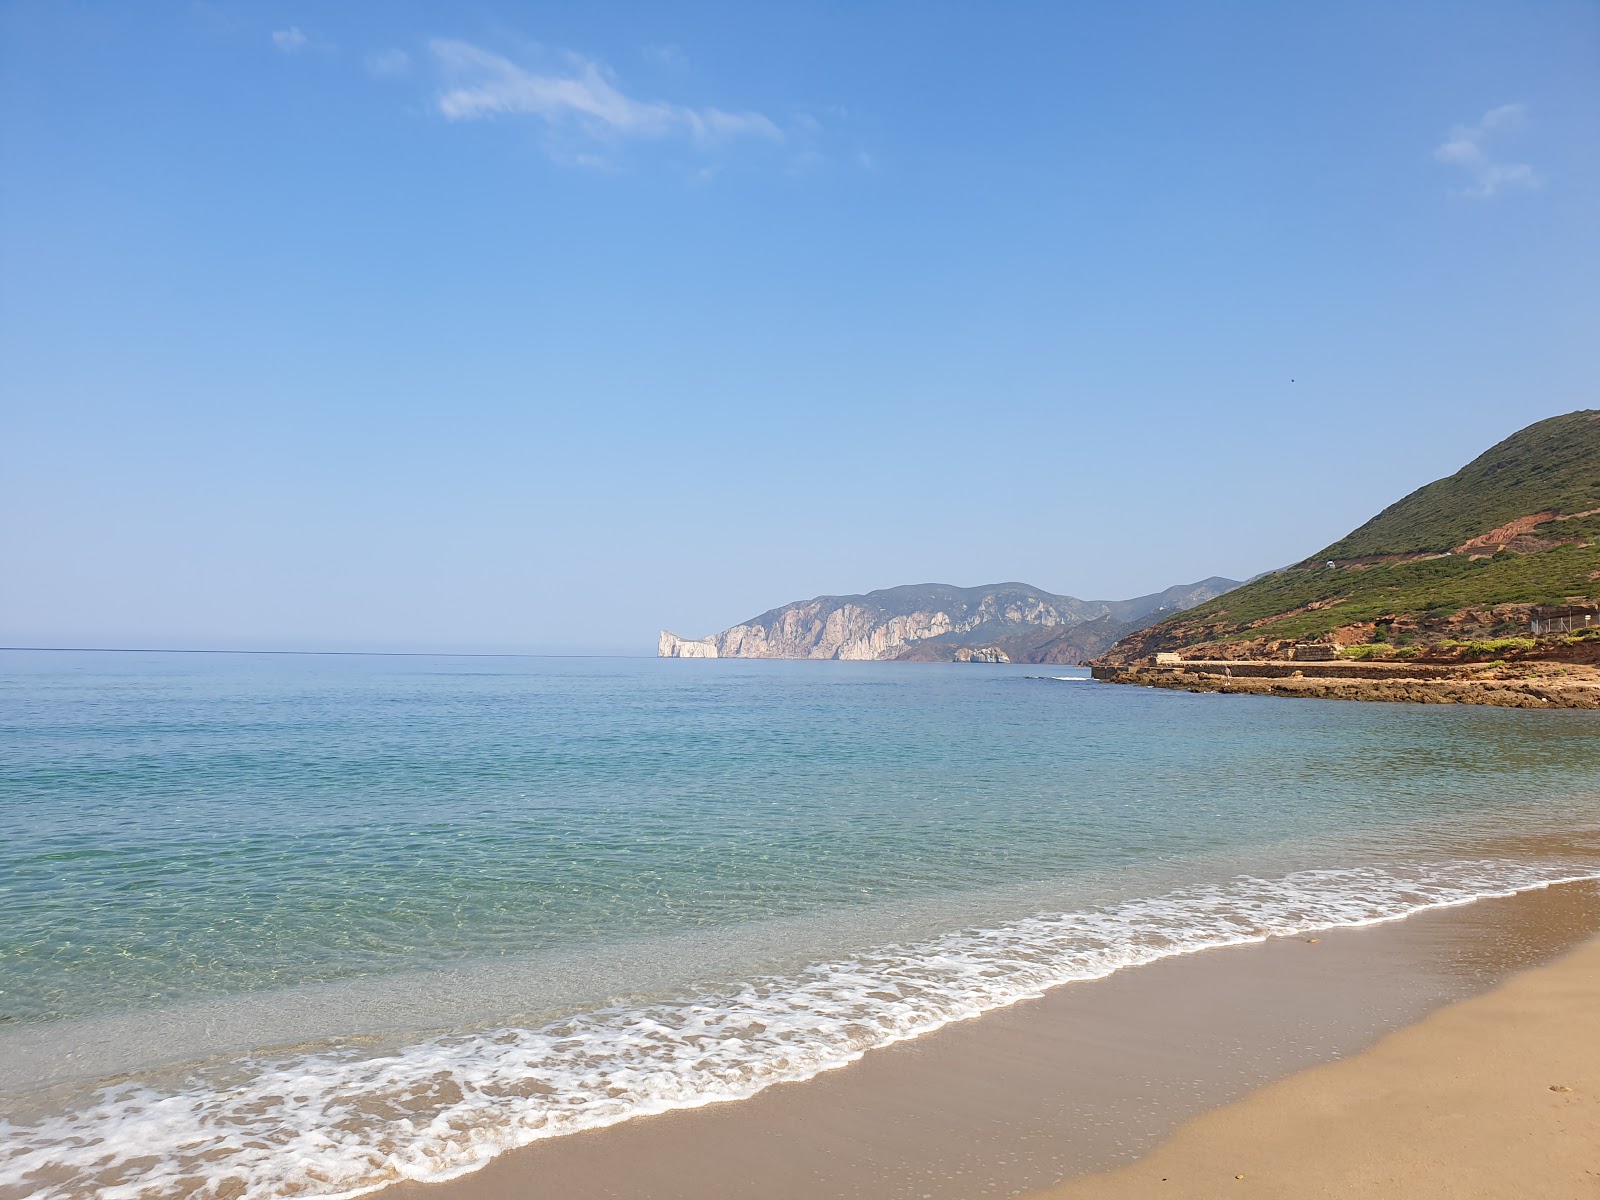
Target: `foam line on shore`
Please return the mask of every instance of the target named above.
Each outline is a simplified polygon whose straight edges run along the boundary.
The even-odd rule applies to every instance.
[[[1046,914],[877,950],[664,1003],[600,1008],[538,1028],[497,1028],[424,1037],[397,1051],[376,1051],[366,1042],[335,1043],[222,1064],[197,1064],[175,1083],[116,1081],[62,1111],[0,1121],[0,1190],[58,1200],[90,1192],[114,1200],[176,1195],[266,1198],[357,1196],[400,1179],[441,1180],[470,1172],[506,1149],[639,1116],[748,1097],[775,1083],[802,1080],[857,1060],[863,1053],[1039,995],[1050,988],[1176,955],[1330,928],[1372,925],[1419,912],[1599,876],[1589,864],[1473,860],[1429,863],[1406,869],[1369,867],[1301,871],[1273,880],[1249,876],[1086,911]]]

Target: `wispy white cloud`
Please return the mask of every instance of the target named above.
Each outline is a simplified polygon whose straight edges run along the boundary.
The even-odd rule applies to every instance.
[[[397,48],[390,48],[371,53],[364,59],[368,72],[377,77],[396,77],[405,75],[409,72],[411,65],[410,55],[405,51]]]
[[[1516,103],[1490,109],[1475,125],[1454,127],[1445,141],[1436,148],[1433,156],[1439,163],[1465,170],[1473,182],[1464,191],[1471,195],[1488,198],[1505,189],[1537,189],[1544,181],[1529,164],[1517,162],[1496,162],[1483,146],[1495,134],[1512,130],[1521,125],[1526,112],[1526,105]]]
[[[818,170],[828,163],[827,156],[815,149],[803,149],[792,155],[789,160],[789,173],[794,174],[803,174]]]
[[[282,52],[288,54],[296,54],[306,49],[310,44],[310,40],[304,32],[297,26],[292,26],[287,29],[272,32],[271,39],[275,47]]]
[[[688,138],[703,146],[746,135],[781,143],[785,133],[767,116],[753,111],[732,112],[712,107],[699,108],[662,101],[639,101],[624,93],[601,63],[569,54],[565,71],[542,73],[524,68],[506,58],[461,40],[437,39],[429,48],[452,83],[437,98],[438,109],[447,119],[461,121],[505,115],[524,115],[538,118],[554,129],[577,132],[595,140]]]
[[[236,10],[210,0],[191,0],[189,11],[194,18],[213,34],[235,34],[247,27],[241,14]]]
[[[688,55],[675,43],[644,45],[642,52],[645,58],[662,66],[677,70],[686,70],[689,66]]]

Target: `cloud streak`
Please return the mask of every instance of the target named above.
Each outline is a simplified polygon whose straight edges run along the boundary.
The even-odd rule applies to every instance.
[[[460,40],[435,39],[429,49],[452,83],[436,97],[439,112],[451,121],[466,121],[513,115],[536,117],[553,129],[578,132],[596,140],[688,138],[700,146],[710,146],[732,138],[753,137],[780,143],[785,139],[782,130],[764,114],[751,111],[732,112],[712,107],[698,108],[661,101],[641,101],[624,94],[601,63],[569,55],[567,71],[543,73],[528,70],[507,59]]]
[[[275,47],[282,52],[288,54],[296,54],[306,49],[309,44],[309,37],[297,26],[292,26],[287,29],[272,32],[271,39]]]
[[[398,77],[408,73],[411,65],[411,58],[404,50],[393,48],[374,52],[366,56],[365,64],[369,73],[376,77]]]
[[[1505,105],[1489,110],[1475,125],[1454,127],[1445,141],[1434,150],[1433,158],[1439,163],[1464,169],[1473,181],[1464,191],[1470,195],[1489,198],[1506,189],[1536,189],[1545,182],[1528,163],[1496,162],[1483,146],[1493,135],[1519,127],[1527,107],[1521,103]]]
[[[644,57],[661,66],[680,71],[687,70],[690,64],[687,56],[678,45],[672,43],[647,45],[641,49]]]

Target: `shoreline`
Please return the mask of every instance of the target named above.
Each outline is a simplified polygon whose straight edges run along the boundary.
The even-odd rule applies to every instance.
[[[1092,667],[1093,677],[1100,682],[1183,691],[1356,701],[1478,705],[1534,709],[1600,710],[1600,668],[1566,663],[1521,662],[1508,665],[1451,666],[1423,665],[1408,667],[1388,662],[1362,663],[1335,663],[1253,660],[1185,660],[1170,664]]]
[[[1186,1122],[1166,1143],[1128,1167],[1081,1177],[1032,1195],[1029,1200],[1134,1200],[1167,1192],[1194,1200],[1243,1196],[1441,1200],[1566,1200],[1600,1190],[1600,1186],[1600,935],[1555,961],[1526,971],[1486,993],[1457,1002],[1383,1038],[1354,1057],[1312,1067]]]
[[[804,1082],[777,1085],[746,1099],[672,1111],[533,1143],[447,1182],[394,1184],[376,1193],[390,1200],[499,1200],[503,1198],[632,1196],[670,1198],[865,1196],[946,1200],[976,1195],[1017,1196],[1139,1159],[1190,1118],[1240,1099],[1274,1080],[1363,1049],[1394,1030],[1565,952],[1600,931],[1600,887],[1590,881],[1419,913],[1395,922],[1205,951],[1134,967],[887,1047]]]

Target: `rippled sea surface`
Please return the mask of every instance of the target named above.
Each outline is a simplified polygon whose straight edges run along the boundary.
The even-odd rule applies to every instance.
[[[1093,684],[1062,668],[716,661],[0,652],[0,1196],[339,1195],[467,1170],[512,1145],[812,1075],[881,1045],[1119,966],[1293,930],[1365,922],[1600,872],[1600,727],[1595,714],[1204,696]]]

